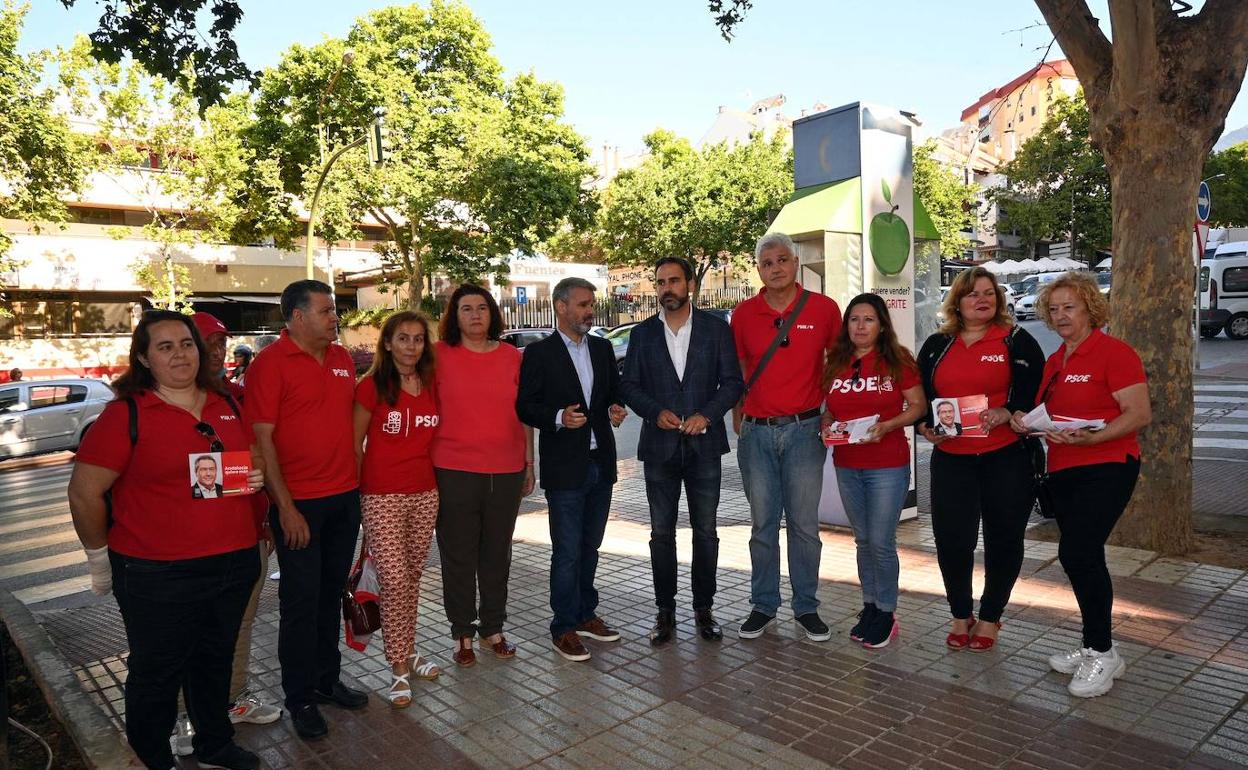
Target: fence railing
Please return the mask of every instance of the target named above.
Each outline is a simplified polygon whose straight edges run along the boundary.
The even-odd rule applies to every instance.
[[[657,312],[660,306],[657,295],[613,295],[595,301],[594,322],[598,326],[612,327],[627,322],[643,320]],[[499,303],[506,328],[554,327],[555,323],[553,303],[549,297],[530,298],[526,303],[520,304],[513,298],[505,298]],[[695,305],[700,308],[732,308],[755,293],[752,288],[709,289],[700,293]]]

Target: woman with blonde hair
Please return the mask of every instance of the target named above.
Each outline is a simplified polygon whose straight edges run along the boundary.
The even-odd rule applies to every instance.
[[[1051,492],[1056,518],[1061,534],[1058,555],[1080,606],[1083,630],[1080,648],[1051,656],[1048,663],[1057,672],[1073,675],[1067,690],[1076,697],[1094,697],[1110,691],[1114,680],[1125,671],[1125,663],[1111,639],[1113,588],[1105,559],[1104,546],[1133,493],[1140,470],[1138,430],[1152,422],[1146,374],[1139,356],[1128,344],[1100,331],[1108,320],[1110,306],[1089,273],[1068,273],[1041,289],[1036,306],[1039,317],[1062,338],[1064,344],[1045,363],[1040,398],[1053,418],[1099,419],[1107,423],[1101,430],[1048,431],[1044,438],[1049,447],[1047,490]],[[1015,411],[1012,422],[1016,430],[1023,430],[1023,410]]]
[[[1033,467],[1030,454],[1009,424],[1012,412],[1033,408],[1044,358],[1035,338],[1014,324],[994,274],[982,267],[973,267],[956,276],[943,304],[944,325],[924,343],[917,358],[927,401],[977,396],[987,398],[987,408],[978,415],[986,437],[937,430],[930,413],[918,429],[935,447],[930,464],[932,520],[938,559],[954,623],[945,640],[949,648],[984,652],[993,649],[1007,603],[1022,566],[1024,532],[1034,501]],[[973,611],[972,579],[981,523],[983,528],[985,581],[977,623]]]
[[[430,681],[440,675],[438,667],[415,651],[415,631],[421,579],[433,536],[440,501],[429,450],[439,418],[434,390],[434,355],[428,318],[413,310],[393,313],[383,324],[371,367],[356,387],[354,412],[355,446],[360,469],[361,510],[367,546],[377,564],[384,650],[394,676],[388,697],[395,708],[404,708],[411,704],[410,675]]]

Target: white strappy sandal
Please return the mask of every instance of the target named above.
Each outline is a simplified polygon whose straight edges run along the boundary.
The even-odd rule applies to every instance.
[[[418,654],[415,654],[409,658],[409,663],[412,673],[416,678],[427,681],[432,681],[437,679],[441,673],[439,667],[431,661],[424,658]]]
[[[408,679],[409,675],[392,675],[393,681],[388,694],[389,699],[392,706],[397,709],[401,709],[406,708],[411,705],[412,699],[412,693]]]

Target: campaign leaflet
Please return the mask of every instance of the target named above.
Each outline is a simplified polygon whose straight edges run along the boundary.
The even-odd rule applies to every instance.
[[[1022,424],[1034,434],[1044,433],[1050,431],[1072,431],[1080,429],[1086,429],[1092,431],[1103,430],[1106,426],[1106,422],[1102,419],[1094,419],[1090,420],[1066,417],[1055,415],[1050,416],[1046,404],[1042,403],[1022,418]]]
[[[834,446],[860,443],[866,439],[869,429],[879,421],[879,414],[873,415],[852,420],[832,422],[823,432],[823,439],[825,446]]]
[[[248,476],[252,469],[252,457],[250,451],[230,451],[221,453],[222,463],[222,495],[250,494],[251,490],[248,481]]]
[[[985,438],[988,434],[981,422],[981,414],[988,409],[988,399],[986,395],[973,395],[954,398],[938,398],[931,402],[933,431],[938,435],[955,436],[970,438]]]

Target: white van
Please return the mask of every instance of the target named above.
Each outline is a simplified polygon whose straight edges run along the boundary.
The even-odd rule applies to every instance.
[[[1239,340],[1248,339],[1248,241],[1220,244],[1213,259],[1202,259],[1200,274],[1200,328],[1202,336],[1212,338],[1224,329],[1228,337]]]
[[[1035,304],[1039,290],[1043,285],[1049,283],[1066,274],[1069,271],[1052,271],[1027,276],[1019,282],[1022,293],[1015,306],[1016,316],[1020,321],[1035,317]]]

